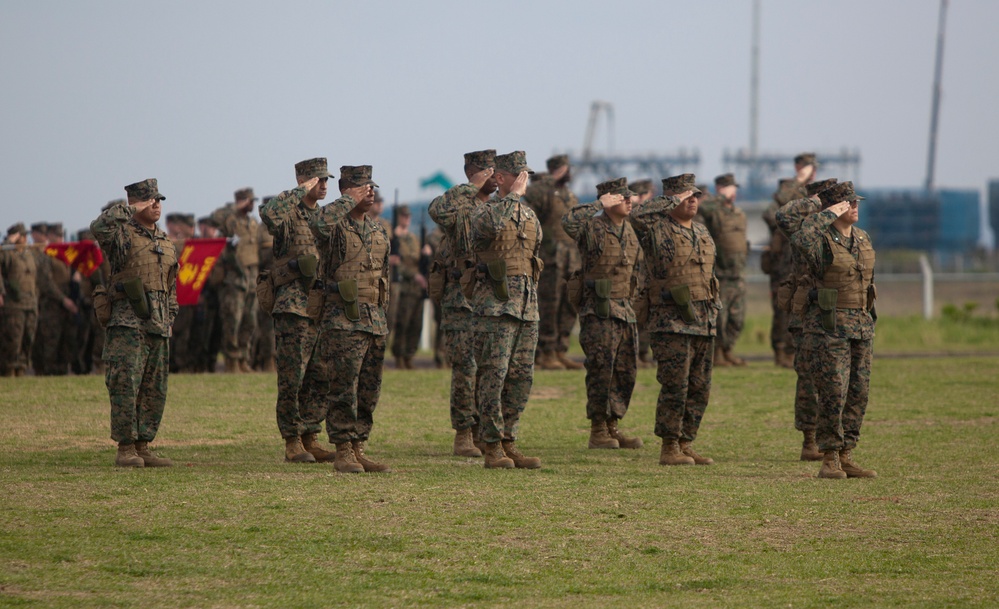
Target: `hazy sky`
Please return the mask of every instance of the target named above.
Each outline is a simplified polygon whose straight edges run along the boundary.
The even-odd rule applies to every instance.
[[[370,164],[389,201],[397,187],[402,200],[427,200],[440,191],[419,189],[419,180],[439,170],[459,178],[462,152],[485,148],[524,149],[536,169],[553,151],[580,150],[591,100],[614,103],[616,152],[700,150],[702,180],[722,172],[722,152],[748,145],[751,1],[745,0],[570,2],[521,1],[267,2],[256,0],[187,2],[0,0],[0,142],[0,224],[62,219],[70,231],[86,226],[106,201],[123,196],[123,185],[154,176],[168,198],[164,209],[204,214],[231,199],[234,189],[251,185],[261,196],[292,187],[295,161],[326,155],[335,175],[340,164]],[[862,156],[861,186],[920,186],[924,179],[939,1],[933,0],[762,0],[760,150],[776,152],[858,150]],[[999,1],[952,0],[948,16],[937,176],[938,186],[984,189],[989,178],[999,177],[999,69]],[[597,148],[607,147],[601,130]]]

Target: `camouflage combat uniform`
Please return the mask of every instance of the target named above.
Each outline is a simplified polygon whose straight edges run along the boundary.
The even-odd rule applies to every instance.
[[[701,216],[716,245],[717,251],[715,266],[715,272],[718,279],[721,304],[717,326],[719,346],[725,351],[731,351],[740,336],[744,325],[746,310],[746,290],[745,271],[748,252],[747,229],[747,219],[743,210],[725,202],[722,196],[708,204],[702,204]]]
[[[258,302],[256,321],[256,331],[252,344],[252,352],[251,365],[253,369],[271,372],[275,370],[276,342],[274,319],[265,311],[261,310]],[[259,249],[259,269],[271,268],[274,261],[273,245],[274,239],[262,221],[259,227],[259,235],[258,239]]]
[[[586,357],[587,418],[596,422],[622,419],[627,412],[636,380],[638,345],[636,318],[631,302],[637,279],[634,273],[640,248],[637,236],[630,222],[626,221],[620,226],[614,226],[599,200],[591,204],[576,206],[561,220],[564,231],[578,243],[582,262],[579,278],[582,293],[578,311],[581,325],[579,340]],[[597,306],[597,281],[607,282],[606,311]]]
[[[31,362],[36,375],[48,375],[65,374],[68,363],[64,356],[63,334],[67,317],[73,317],[65,308],[64,301],[69,296],[69,285],[70,269],[65,263],[46,254],[44,248],[36,248],[31,250],[35,258],[36,274],[36,292],[38,296],[38,323],[31,354]]]
[[[0,376],[23,375],[28,366],[37,323],[36,260],[26,244],[23,248],[0,251],[0,292],[4,297],[4,303],[0,310]]]
[[[423,326],[424,300],[424,288],[419,285],[416,279],[420,272],[419,268],[421,249],[419,237],[408,231],[396,237],[400,261],[398,267],[398,286],[391,292],[394,298],[397,293],[395,326],[393,332],[391,350],[394,357],[403,359],[408,363],[417,351]]]
[[[110,262],[112,273],[107,287],[111,301],[111,317],[106,326],[106,340],[103,358],[106,366],[105,375],[111,403],[111,438],[121,445],[152,441],[156,436],[163,414],[166,399],[169,368],[169,340],[172,324],[178,311],[176,292],[177,253],[173,244],[164,232],[158,229],[147,230],[132,219],[137,208],[129,205],[115,205],[103,212],[89,227]],[[124,280],[140,277],[147,296],[150,315],[148,319],[140,319],[119,287]]]
[[[235,245],[227,245],[220,260],[224,270],[224,279],[219,295],[219,301],[222,329],[222,350],[227,360],[227,368],[239,367],[245,371],[249,369],[250,345],[256,331],[256,281],[259,265],[258,222],[247,213],[239,213],[233,204],[215,210],[213,217],[217,223],[221,234],[230,239],[237,237]]]
[[[776,211],[791,201],[808,197],[806,186],[794,180],[784,180],[774,196],[774,202],[764,211],[763,218],[770,231],[771,239],[770,250],[765,254],[769,269],[765,269],[770,278],[770,291],[772,312],[771,337],[771,344],[779,363],[789,362],[794,352],[793,339],[788,330],[789,319],[787,312],[778,306],[777,294],[780,285],[785,282],[792,272],[791,247],[784,233],[779,230],[776,220]]]

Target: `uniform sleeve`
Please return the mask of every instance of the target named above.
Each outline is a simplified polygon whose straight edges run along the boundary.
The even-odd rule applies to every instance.
[[[427,210],[432,220],[444,229],[454,227],[460,220],[460,215],[470,207],[470,202],[479,191],[471,182],[454,186],[433,200]]]
[[[315,236],[322,241],[327,241],[331,239],[335,231],[338,224],[347,217],[349,213],[356,205],[354,199],[348,195],[344,195],[328,204],[320,208],[316,214],[310,219],[310,228]]]
[[[485,204],[478,206],[471,214],[471,227],[473,235],[473,241],[484,239],[493,240],[509,219],[513,217],[520,199],[517,195],[511,193],[505,197],[491,200]]]
[[[675,196],[668,196],[662,195],[645,203],[630,215],[634,228],[641,239],[643,234],[648,234],[656,222],[663,219],[674,209],[681,203],[680,199]]]
[[[795,200],[776,210],[775,215],[775,225],[789,237],[799,230],[805,218],[817,211],[817,205],[809,198]]]
[[[835,221],[837,217],[833,212],[827,210],[809,216],[802,222],[799,230],[792,235],[790,239],[792,247],[796,250],[808,267],[811,274],[815,277],[821,277],[824,273],[826,268],[825,243],[823,234]]]
[[[581,237],[592,220],[599,212],[603,210],[603,205],[598,201],[595,202],[577,206],[571,209],[562,217],[561,221],[563,229],[573,240],[578,242]]]
[[[307,192],[303,185],[293,189],[284,191],[259,207],[259,213],[263,224],[271,235],[276,236],[281,230],[289,211],[301,202]]]

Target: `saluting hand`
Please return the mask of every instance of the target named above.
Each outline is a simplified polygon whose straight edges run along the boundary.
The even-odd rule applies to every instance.
[[[148,199],[148,200],[133,202],[130,204],[135,207],[137,212],[141,212],[153,205],[156,201],[156,199]]]
[[[371,189],[370,184],[361,186],[345,189],[344,194],[351,197],[356,203],[360,203],[366,199]]]
[[[601,196],[599,200],[603,208],[606,209],[620,205],[626,201],[624,195],[607,193]]]
[[[483,187],[486,182],[494,173],[494,168],[487,168],[473,174],[470,178],[470,183],[479,189]]]
[[[319,182],[319,177],[314,177],[298,185],[303,188],[304,188],[306,192],[310,192]]]
[[[850,202],[844,201],[835,204],[827,208],[827,211],[831,211],[836,214],[837,218],[841,216],[849,210],[851,206]]]
[[[519,197],[523,197],[526,192],[527,185],[529,180],[529,175],[526,171],[522,171],[517,177],[512,184],[511,193],[518,195]]]

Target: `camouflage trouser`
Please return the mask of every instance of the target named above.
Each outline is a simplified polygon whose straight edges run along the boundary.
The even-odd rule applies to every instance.
[[[36,375],[63,375],[67,374],[75,341],[75,326],[72,322],[74,316],[64,308],[62,302],[48,298],[40,299],[38,318],[40,322],[36,331],[33,349],[31,355],[32,365]],[[72,337],[67,330],[70,326],[74,328]]]
[[[581,267],[581,260],[577,246],[557,243],[554,253],[547,253],[542,249],[542,256],[545,266],[538,281],[539,325],[539,348],[543,351],[567,352],[569,344],[569,337],[576,322],[576,312],[568,301],[566,280],[571,273]]]
[[[170,339],[171,361],[171,372],[191,372],[194,365],[192,354],[192,331],[196,306],[187,306],[180,306],[172,328],[172,335]]]
[[[795,358],[794,363],[797,376],[794,410],[794,421],[795,429],[802,431],[814,431],[816,427],[817,395],[810,376],[810,365],[807,352],[803,347],[804,339],[800,326],[790,330],[795,349]]]
[[[279,313],[274,316],[276,347],[277,388],[276,415],[278,428],[283,439],[322,431],[322,422],[326,419],[327,397],[330,382],[326,364],[320,356],[318,327],[311,319],[292,314]]]
[[[446,353],[445,336],[443,325],[443,313],[442,306],[438,303],[433,303],[433,315],[435,326],[435,334],[433,342],[434,360],[438,367],[446,361],[447,357]]]
[[[413,281],[400,282],[400,288],[391,348],[393,357],[412,357],[417,351],[423,326],[424,308],[423,290]]]
[[[480,433],[483,441],[491,443],[502,440],[516,440],[518,423],[528,401],[533,381],[534,357],[538,342],[538,322],[523,321],[508,316],[498,317],[479,317],[476,322],[475,343],[475,360],[478,366],[478,398],[480,422]]]
[[[256,332],[256,315],[257,305],[255,287],[245,289],[229,283],[225,283],[220,290],[220,310],[222,326],[222,350],[226,357],[250,362],[250,348],[251,342]],[[257,269],[254,267],[246,270],[247,281],[249,286],[256,286]]]
[[[656,411],[655,435],[667,440],[694,441],[709,400],[713,362],[714,337],[689,335],[660,332],[651,332],[651,347],[658,363],[657,380],[661,385]]]
[[[744,279],[719,279],[722,307],[718,314],[717,327],[718,334],[717,341],[723,349],[728,350],[733,348],[742,332],[744,325],[746,310],[746,286]]]
[[[106,364],[105,377],[111,404],[111,438],[120,444],[128,444],[138,441],[150,442],[154,440],[163,415],[166,398],[169,367],[169,338],[146,333],[139,329],[116,326],[108,327],[103,358]]]
[[[3,306],[0,310],[0,376],[7,376],[16,371],[24,372],[27,368],[36,330],[37,314],[34,310],[19,309]]]
[[[856,446],[867,407],[872,356],[872,340],[837,338],[822,334],[804,334],[802,347],[806,354],[810,369],[810,377],[814,383],[818,398],[816,425],[816,439],[820,451],[852,449]]]
[[[770,291],[772,311],[773,315],[771,329],[771,346],[775,353],[780,350],[787,354],[794,354],[793,340],[788,330],[789,320],[789,314],[778,306],[777,301],[777,286],[780,285],[772,282]]]
[[[373,425],[373,413],[379,400],[386,343],[386,337],[363,332],[340,330],[325,331],[320,346],[323,361],[329,370],[330,385],[326,423],[330,443],[342,443],[353,440],[367,441]]]
[[[586,357],[586,388],[587,396],[586,413],[588,419],[599,421],[623,418],[627,412],[636,381],[637,369],[637,337],[635,324],[612,318],[603,320],[594,315],[582,316],[579,340]]]
[[[251,366],[257,369],[263,369],[270,361],[276,357],[276,346],[275,323],[270,314],[263,310],[258,305],[257,310],[257,330],[253,348],[253,355]]]
[[[442,311],[448,320],[445,335],[446,349],[452,365],[451,375],[450,414],[452,428],[456,430],[467,429],[479,422],[478,407],[476,400],[477,367],[476,360],[474,323],[477,317],[465,309],[449,309]]]

